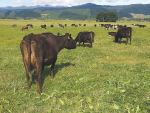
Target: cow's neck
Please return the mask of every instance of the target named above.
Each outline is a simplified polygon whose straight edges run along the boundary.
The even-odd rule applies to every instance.
[[[64,48],[67,37],[62,36],[60,37],[56,37],[57,45],[57,50],[58,52],[62,50]]]

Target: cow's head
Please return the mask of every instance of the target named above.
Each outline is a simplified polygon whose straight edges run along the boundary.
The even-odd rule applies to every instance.
[[[65,36],[69,37],[67,38],[65,44],[65,48],[70,49],[75,49],[76,47],[76,42],[72,39],[71,34],[66,33]]]

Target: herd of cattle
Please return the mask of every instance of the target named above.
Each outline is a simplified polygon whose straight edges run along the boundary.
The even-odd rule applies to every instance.
[[[61,35],[59,32],[58,35],[55,35],[51,33],[34,34],[32,33],[23,37],[23,39],[20,44],[20,47],[22,55],[25,68],[26,72],[27,84],[27,89],[29,89],[29,80],[31,76],[31,72],[33,69],[37,69],[37,74],[38,92],[40,95],[41,91],[41,87],[40,83],[41,77],[42,72],[45,66],[47,66],[51,65],[51,76],[53,79],[54,75],[54,68],[58,53],[64,48],[71,49],[75,49],[76,47],[76,43],[79,42],[79,47],[80,45],[80,43],[83,42],[83,46],[84,48],[84,43],[90,43],[92,48],[92,44],[94,41],[94,39],[95,33],[92,31],[88,32],[79,32],[77,36],[73,41],[73,37],[72,39],[71,34],[67,33],[65,35]],[[115,37],[115,42],[118,42],[118,39],[120,39],[120,44],[122,38],[126,38],[128,44],[128,38],[130,38],[130,45],[131,43],[132,29],[131,27],[116,25],[102,25],[101,23],[100,27],[108,27],[118,28],[118,31],[116,32],[108,32],[108,34]],[[32,27],[34,26],[32,24],[28,24],[25,26]],[[46,25],[41,25],[41,29],[42,28],[46,29]],[[59,27],[65,28],[64,27],[62,24],[59,24]],[[75,26],[76,28],[76,24],[72,24],[71,26]],[[23,26],[22,30],[27,28]],[[86,25],[87,24],[83,25],[86,26]],[[66,27],[67,25],[64,26]],[[50,26],[53,27],[55,26]]]

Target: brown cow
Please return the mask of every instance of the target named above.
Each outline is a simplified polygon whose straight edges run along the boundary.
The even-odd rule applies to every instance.
[[[17,24],[13,24],[12,27],[17,27]]]
[[[28,29],[28,26],[23,26],[22,28],[22,32],[24,29]]]
[[[29,89],[29,80],[31,76],[31,72],[33,69],[37,69],[37,77],[38,87],[38,91],[39,95],[41,93],[41,89],[40,82],[42,72],[45,66],[47,66],[51,65],[51,77],[53,78],[54,69],[55,63],[57,59],[57,54],[64,48],[70,49],[74,49],[76,48],[76,44],[74,40],[70,37],[72,36],[68,34],[70,33],[66,33],[65,36],[61,36],[61,37],[53,35],[52,33],[45,33],[41,34],[31,34],[24,36],[24,37],[20,44],[20,47],[22,55],[25,68],[26,72],[27,84],[27,89]]]
[[[94,36],[95,36],[94,32],[90,31],[92,32],[79,32],[75,40],[77,44],[78,41],[79,43],[79,47],[80,45],[80,43],[83,42],[83,46],[84,48],[84,43],[87,42],[91,44],[91,48],[92,46],[92,42],[94,42]]]

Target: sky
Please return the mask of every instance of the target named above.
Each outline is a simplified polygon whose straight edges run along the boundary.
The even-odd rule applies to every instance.
[[[110,5],[114,6],[119,5],[123,5],[138,4],[150,4],[150,0],[1,0],[0,3],[0,7],[13,6],[11,7],[24,6],[22,5],[29,6],[33,6],[38,5],[45,6],[43,5],[59,6],[73,6],[80,5],[88,3],[94,3],[98,5]]]

